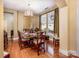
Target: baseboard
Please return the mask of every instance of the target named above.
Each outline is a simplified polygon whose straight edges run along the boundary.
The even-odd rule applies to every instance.
[[[59,52],[66,56],[69,56],[69,51],[67,50],[59,49]]]
[[[18,40],[18,37],[14,37],[16,38],[13,38],[13,40]]]
[[[79,57],[79,53],[78,55],[77,52],[72,50],[65,50],[61,49],[59,50],[61,54],[62,53],[64,55],[69,56],[69,54],[71,54],[75,56]]]
[[[11,36],[8,36],[9,39]]]
[[[78,52],[71,50],[70,49],[69,53],[75,56],[78,56],[79,58],[79,54],[76,53]]]

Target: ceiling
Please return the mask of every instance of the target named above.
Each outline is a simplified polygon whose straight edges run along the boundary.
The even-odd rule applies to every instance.
[[[29,7],[34,13],[39,14],[42,12],[55,6],[56,4],[54,0],[4,0],[4,7],[7,8],[16,10],[23,11],[27,10]],[[30,6],[27,5],[30,4]]]

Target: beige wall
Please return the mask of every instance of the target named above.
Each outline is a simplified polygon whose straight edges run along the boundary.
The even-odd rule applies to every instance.
[[[3,23],[4,25],[3,21],[4,23],[3,16],[3,0],[0,0],[0,57],[3,57],[3,44],[4,46],[3,41],[3,30],[4,26]]]
[[[23,30],[23,26],[24,22],[23,23],[24,19],[24,15],[23,12],[19,12],[18,10],[18,30],[22,31]]]
[[[60,39],[60,52],[63,53],[66,51],[66,53],[64,54],[68,55],[68,51],[67,53],[68,49],[68,7],[62,7],[64,8],[60,8],[59,11],[59,33],[60,37],[59,35]]]
[[[68,16],[69,22],[68,20],[69,24],[69,30],[68,28],[69,32],[69,50],[75,51],[76,49],[76,1],[74,0],[69,0],[68,3],[69,10],[68,11]]]
[[[32,20],[34,24],[34,28],[38,27],[39,29],[39,16],[33,16],[33,19]]]
[[[14,37],[17,37],[17,33],[18,27],[18,15],[17,11],[14,11],[14,25],[13,23],[14,31]]]
[[[32,17],[28,16],[25,16],[24,19],[24,28],[30,29],[30,28],[34,27],[34,28],[38,27],[39,29],[39,16],[30,16]]]
[[[55,0],[57,6],[62,8],[63,7],[67,6],[66,0]]]
[[[24,16],[24,27],[22,28],[30,29],[30,25],[31,17],[27,16]]]

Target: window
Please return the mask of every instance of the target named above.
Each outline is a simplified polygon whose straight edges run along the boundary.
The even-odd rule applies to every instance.
[[[46,34],[50,37],[48,38],[53,39],[54,26],[54,11],[48,13],[47,14],[41,15],[41,30],[46,31]]]

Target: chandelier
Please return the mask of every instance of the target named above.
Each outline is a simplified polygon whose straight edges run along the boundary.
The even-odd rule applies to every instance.
[[[27,9],[24,13],[25,16],[33,16],[33,12],[30,7],[30,4],[28,4],[28,8]]]

